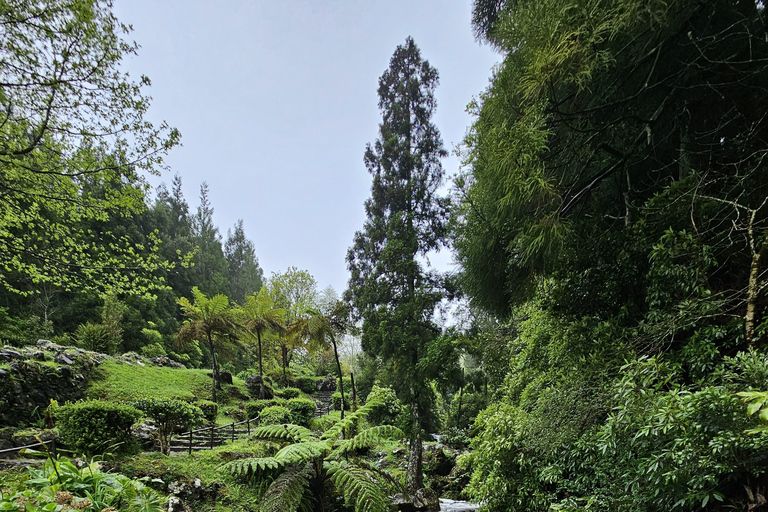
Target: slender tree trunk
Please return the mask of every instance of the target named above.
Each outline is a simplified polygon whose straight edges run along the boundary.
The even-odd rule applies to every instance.
[[[755,334],[757,310],[760,289],[760,285],[759,281],[761,265],[760,265],[762,254],[768,244],[764,240],[765,234],[756,243],[756,238],[754,230],[755,219],[759,208],[752,211],[748,228],[748,234],[751,253],[751,260],[747,292],[747,308],[745,316],[745,334],[747,343],[752,346],[756,345]]]
[[[460,427],[460,423],[462,404],[464,386],[463,385],[460,389],[458,408],[457,412],[456,421],[456,427],[458,428],[462,428]]]
[[[218,380],[217,378],[218,374],[217,365],[214,347],[210,334],[207,334],[208,340],[209,349],[211,354],[212,362],[212,398],[213,402],[217,402],[216,392]]]
[[[344,419],[344,404],[345,400],[344,400],[343,377],[341,367],[336,344],[335,339],[331,337],[334,353],[339,379],[339,385],[341,396],[341,419]]]
[[[409,456],[406,475],[406,487],[410,493],[414,493],[423,487],[422,450],[420,409],[419,411],[418,399],[415,395],[414,387],[411,387],[412,402],[411,405],[411,430],[409,452]]]
[[[261,335],[260,331],[257,331],[258,347],[259,365],[260,387],[259,395],[259,399],[264,399],[265,391],[263,372],[262,349],[262,344]]]
[[[354,375],[351,371],[350,375],[351,377],[351,384],[352,390],[351,388],[352,400],[352,408],[353,412],[357,410],[357,394],[354,379]]]
[[[282,345],[281,347],[283,366],[283,386],[287,385],[287,374],[288,358],[287,360],[288,354],[288,349],[286,345]]]

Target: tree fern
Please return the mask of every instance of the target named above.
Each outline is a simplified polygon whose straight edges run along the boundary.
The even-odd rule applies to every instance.
[[[335,440],[347,429],[355,425],[358,420],[366,416],[377,406],[381,405],[381,401],[372,401],[367,403],[356,411],[348,415],[343,419],[337,422],[324,433],[321,437],[321,439]]]
[[[284,447],[275,455],[275,459],[284,463],[290,463],[307,462],[315,459],[322,458],[331,451],[331,444],[326,441],[306,441],[304,442],[292,444]]]
[[[309,441],[314,439],[310,430],[301,426],[290,424],[278,424],[276,425],[268,425],[256,428],[252,434],[252,438],[260,440],[277,442],[284,441],[289,441],[295,443]]]
[[[372,446],[383,440],[395,438],[404,437],[404,433],[399,428],[389,425],[382,425],[369,428],[360,433],[348,440],[340,440],[337,446],[329,456],[329,458],[336,458],[344,454],[360,448],[367,448]]]
[[[348,506],[354,506],[355,512],[389,512],[390,504],[386,496],[382,491],[374,477],[362,467],[343,461],[328,462],[327,472],[336,488],[341,492]]]
[[[251,458],[236,460],[227,463],[222,466],[223,469],[235,475],[244,476],[254,473],[262,472],[269,469],[276,469],[284,466],[290,463],[283,460],[279,460],[274,457],[262,457],[260,458]]]
[[[274,480],[267,490],[262,500],[260,510],[263,512],[294,512],[298,510],[302,501],[312,473],[312,464],[303,464],[289,467]]]

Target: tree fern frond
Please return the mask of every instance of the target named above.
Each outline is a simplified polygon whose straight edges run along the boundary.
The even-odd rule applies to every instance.
[[[354,425],[357,420],[366,416],[377,406],[381,405],[381,401],[372,400],[371,402],[367,403],[356,411],[345,416],[345,418],[335,423],[332,427],[325,431],[321,437],[321,439],[335,439],[339,437],[344,430]]]
[[[363,459],[355,458],[354,464],[364,469],[377,476],[380,487],[388,494],[407,493],[407,490],[403,482],[403,481],[396,479],[393,475],[386,471]]]
[[[311,465],[299,465],[289,467],[278,477],[274,480],[263,497],[260,509],[263,512],[295,512],[301,503],[304,492],[308,485],[309,481],[309,476],[311,469]]]
[[[276,425],[269,425],[258,427],[252,433],[252,437],[259,440],[270,441],[280,441],[303,442],[316,440],[309,429],[297,425],[289,424],[278,424]]]
[[[287,462],[280,460],[278,460],[274,457],[263,457],[259,458],[250,458],[230,461],[222,466],[223,469],[235,475],[241,476],[245,476],[251,473],[255,473],[269,469],[274,469],[279,468],[287,464]]]
[[[357,449],[370,447],[383,440],[388,439],[404,437],[404,433],[399,428],[389,425],[381,425],[369,428],[360,433],[348,440],[339,441],[338,447],[330,454],[329,458],[336,458],[346,453]]]
[[[330,462],[328,468],[328,473],[335,487],[343,496],[347,505],[352,506],[356,512],[389,512],[390,504],[387,497],[373,477],[367,471],[360,467],[344,461]]]
[[[289,445],[283,448],[275,455],[275,459],[287,463],[307,462],[318,457],[322,457],[327,454],[331,447],[329,441],[308,441]]]

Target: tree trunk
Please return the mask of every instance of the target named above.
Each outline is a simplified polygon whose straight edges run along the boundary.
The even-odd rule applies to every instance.
[[[341,419],[344,419],[344,399],[343,378],[336,344],[335,339],[331,337],[334,353],[339,379],[339,385],[341,396]]]
[[[283,366],[283,386],[286,386],[288,381],[287,380],[288,353],[288,349],[286,345],[282,345],[281,347]]]
[[[462,404],[464,386],[463,385],[460,389],[459,399],[456,420],[456,426],[457,428],[461,428],[460,423]]]
[[[755,345],[757,340],[755,340],[755,334],[757,306],[760,290],[759,282],[760,268],[760,262],[763,251],[757,250],[752,253],[747,292],[747,308],[745,316],[745,328],[746,340],[749,345]]]
[[[259,364],[260,388],[259,395],[259,399],[264,399],[265,391],[263,372],[262,351],[262,343],[260,331],[257,331],[258,346]]]
[[[352,400],[352,408],[353,412],[357,410],[357,394],[354,379],[354,375],[351,371],[350,375],[351,377],[351,384],[352,390],[351,388]]]
[[[209,349],[211,354],[212,362],[212,376],[213,382],[212,389],[212,399],[214,403],[217,401],[216,392],[218,380],[218,372],[216,360],[214,346],[210,334],[207,334],[208,340]]]
[[[406,487],[411,494],[424,487],[423,486],[422,453],[421,426],[419,406],[412,387],[411,389],[412,393],[411,416],[411,431],[409,451],[409,457],[407,466],[406,481]]]

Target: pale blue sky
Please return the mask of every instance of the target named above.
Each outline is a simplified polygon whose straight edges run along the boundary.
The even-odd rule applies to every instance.
[[[266,274],[293,266],[309,270],[323,288],[330,284],[341,293],[347,282],[345,256],[355,231],[361,229],[364,219],[363,201],[369,196],[370,178],[363,164],[364,145],[376,139],[379,120],[377,83],[396,47],[411,35],[425,57],[440,73],[435,120],[448,150],[461,141],[472,118],[464,112],[466,104],[486,87],[498,55],[473,40],[470,24],[471,0],[354,1],[350,0],[313,0],[269,1],[115,0],[115,12],[121,22],[134,25],[133,37],[141,46],[138,56],[128,60],[125,67],[136,77],[141,73],[151,77],[152,121],[164,119],[181,131],[183,147],[174,148],[166,162],[183,177],[184,193],[193,211],[197,207],[200,182],[208,181],[215,219],[223,236],[241,217]],[[452,157],[443,161],[447,175],[457,172],[458,161]],[[442,254],[435,260],[446,269],[450,258]],[[169,184],[173,174],[162,177]]]

